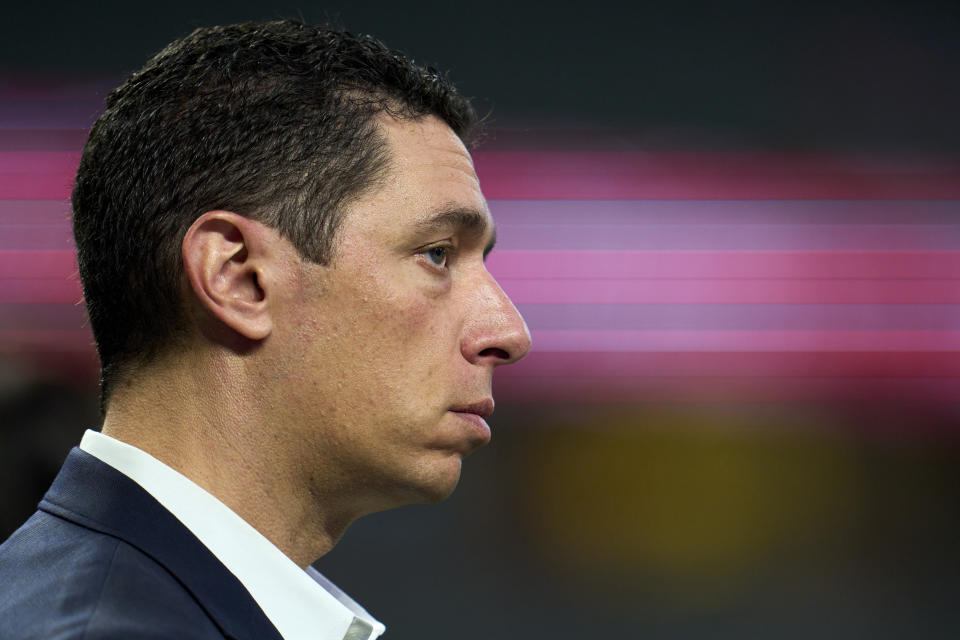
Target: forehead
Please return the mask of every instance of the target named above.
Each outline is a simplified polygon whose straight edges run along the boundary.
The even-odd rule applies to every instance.
[[[391,196],[404,204],[403,213],[424,216],[443,210],[474,210],[482,214],[491,227],[492,222],[471,157],[463,143],[450,127],[433,115],[413,120],[399,120],[383,115],[378,122],[384,132],[388,147],[389,163],[384,195]]]
[[[347,205],[342,227],[338,234],[338,260],[361,246],[367,249],[379,248],[399,255],[409,251],[412,246],[439,240],[438,236],[468,232],[473,236],[487,238],[487,246],[492,245],[494,234],[493,223],[469,154],[459,137],[441,120],[432,116],[411,120],[382,115],[376,121],[386,142],[387,162],[386,170],[374,188]]]
[[[426,165],[444,167],[450,170],[463,172],[476,181],[472,160],[463,143],[450,127],[437,117],[430,115],[414,119],[398,119],[382,113],[377,119],[377,124],[385,136],[391,151],[391,158],[397,166],[413,169]]]

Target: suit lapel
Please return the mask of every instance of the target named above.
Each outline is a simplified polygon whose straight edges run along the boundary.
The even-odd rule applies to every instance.
[[[40,504],[40,509],[89,528],[121,539],[142,551],[167,569],[194,597],[227,636],[239,639],[283,639],[236,577],[185,527],[153,497],[128,477],[79,448],[73,448],[55,481]]]

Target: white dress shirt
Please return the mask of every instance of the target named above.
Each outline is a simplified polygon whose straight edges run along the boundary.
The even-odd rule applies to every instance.
[[[254,528],[214,496],[181,474],[142,450],[95,431],[87,430],[79,447],[127,476],[148,492],[201,541],[244,586],[285,640],[373,640],[383,634],[385,626],[312,567],[304,571]]]

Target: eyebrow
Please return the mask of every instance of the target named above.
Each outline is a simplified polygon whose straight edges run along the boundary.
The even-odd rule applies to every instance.
[[[496,228],[488,224],[488,218],[475,209],[456,208],[454,209],[445,209],[434,213],[416,225],[425,230],[433,232],[451,229],[459,231],[463,231],[475,236],[482,236],[490,227],[491,236],[484,249],[483,254],[484,259],[496,245]]]

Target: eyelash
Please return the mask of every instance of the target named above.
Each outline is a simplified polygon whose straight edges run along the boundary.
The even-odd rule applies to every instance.
[[[451,245],[437,245],[425,249],[421,251],[421,255],[424,255],[430,267],[437,269],[446,270],[449,268],[449,261],[452,259],[455,248]],[[434,252],[443,251],[442,263],[438,264],[431,256]]]

